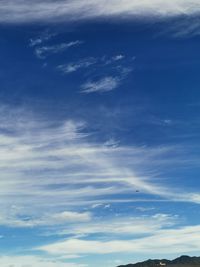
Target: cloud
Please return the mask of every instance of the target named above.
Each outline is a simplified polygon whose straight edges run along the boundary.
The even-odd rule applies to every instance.
[[[136,211],[137,210],[141,212],[145,212],[154,210],[156,208],[150,207],[136,207]]]
[[[141,237],[133,239],[124,240],[118,239],[108,241],[96,240],[69,239],[55,243],[40,247],[41,250],[49,253],[55,255],[66,255],[71,253],[80,254],[100,254],[123,253],[130,253],[135,252],[150,253],[148,254],[155,253],[160,254],[164,253],[166,254],[197,252],[200,248],[199,240],[200,236],[200,225],[190,226],[182,227],[175,229],[167,229],[155,231],[154,234],[147,237]]]
[[[36,256],[15,256],[9,255],[11,256],[0,256],[0,263],[1,267],[6,267],[10,266],[15,267],[23,267],[21,266],[33,267],[37,266],[38,267],[86,267],[86,265],[82,264],[71,263],[62,261],[57,259],[48,259],[44,257]],[[72,259],[73,257],[75,258],[77,256],[73,256],[72,254]]]
[[[106,68],[109,71],[114,67],[115,70],[124,74],[129,70],[130,72],[131,70],[132,69],[121,65],[115,66],[115,63],[120,61],[126,56],[119,54],[112,57],[107,57],[106,56],[100,57],[95,57],[97,58],[91,57],[85,58],[80,60],[76,62],[71,62],[66,64],[62,64],[58,66],[57,65],[57,69],[66,74],[72,73],[78,71],[78,70],[88,68],[94,65],[95,65],[95,71],[102,70],[103,68],[104,72]],[[112,65],[108,67],[107,65]]]
[[[197,12],[197,14],[193,16],[184,16],[184,19],[177,20],[173,20],[172,23],[169,24],[167,28],[162,30],[162,34],[166,34],[171,36],[175,38],[180,38],[178,39],[184,38],[196,36],[200,35],[200,23],[199,12]]]
[[[184,15],[188,16],[198,14],[200,11],[200,4],[198,0],[176,0],[172,1],[156,0],[145,0],[141,1],[135,0],[110,0],[109,2],[105,0],[79,0],[75,1],[69,0],[59,0],[61,1],[44,0],[28,1],[24,0],[2,0],[0,4],[0,23],[16,23],[45,22],[68,21],[102,18],[104,17],[119,18],[119,17],[129,19],[148,17],[160,19],[161,18],[165,18]]]
[[[170,188],[160,180],[154,180],[151,171],[155,163],[159,165],[166,164],[166,158],[175,162],[173,148],[159,147],[150,148],[131,146],[107,146],[103,143],[92,142],[85,122],[69,120],[59,122],[32,114],[26,109],[18,109],[1,105],[0,112],[0,170],[1,174],[0,189],[1,201],[0,224],[14,227],[29,227],[49,225],[62,225],[77,222],[83,223],[92,220],[93,215],[83,211],[83,207],[101,203],[105,204],[122,201],[130,201],[127,193],[132,195],[132,201],[149,201],[164,200],[200,203],[200,195],[198,191],[185,192],[184,188],[177,190]],[[136,189],[140,191],[139,195],[135,193]]]
[[[124,57],[125,56],[120,54],[118,55],[117,55],[112,58],[114,61],[118,61],[123,59]]]
[[[30,47],[34,47],[40,45],[44,42],[48,41],[49,40],[56,35],[56,33],[52,33],[46,30],[47,31],[45,31],[38,36],[34,38],[31,38],[30,40],[30,44],[29,42]]]
[[[95,64],[96,62],[97,61],[93,58],[88,58],[77,62],[60,65],[56,68],[62,72],[62,73],[67,74],[74,72],[76,72],[78,70],[83,68],[84,69],[90,67],[90,66]]]
[[[175,251],[178,253],[194,251],[199,249],[200,226],[180,227],[180,218],[175,215],[167,214],[158,214],[136,217],[129,214],[123,214],[121,209],[115,211],[113,204],[107,211],[104,207],[110,203],[117,203],[129,200],[131,194],[132,201],[180,201],[200,203],[199,192],[185,192],[183,187],[178,190],[168,186],[162,180],[154,179],[154,175],[148,171],[147,164],[154,170],[154,166],[160,165],[176,161],[172,156],[178,148],[164,147],[149,147],[113,145],[105,146],[105,142],[99,143],[92,141],[90,133],[85,122],[70,119],[59,121],[33,114],[24,108],[18,109],[13,107],[0,105],[0,170],[1,174],[0,189],[1,202],[0,219],[0,225],[17,228],[21,227],[26,228],[34,227],[44,237],[49,232],[57,241],[49,241],[42,245],[35,244],[35,249],[42,253],[52,254],[56,259],[60,257],[69,258],[90,254],[103,254],[129,252],[134,251],[138,252],[151,253],[159,252],[168,253]],[[63,266],[58,260],[51,262],[51,254],[49,260],[41,262],[38,258],[33,260],[32,266],[51,267]],[[0,266],[7,266],[6,262],[12,264],[12,258],[0,258]],[[26,262],[26,258],[16,260],[15,266],[20,267],[21,261]],[[66,263],[70,266],[76,267],[76,263]],[[136,189],[140,191],[139,195],[135,193]]]
[[[10,209],[13,211],[9,214],[3,214],[3,212],[0,216],[0,225],[3,225],[11,227],[19,228],[24,227],[24,228],[31,227],[49,226],[54,225],[52,226],[61,225],[74,223],[89,222],[91,219],[91,214],[88,212],[84,212],[80,213],[78,212],[64,211],[59,213],[49,214],[47,213],[37,218],[38,217],[28,216],[23,215],[25,214],[21,214],[19,213],[21,212],[13,207]]]
[[[46,57],[49,54],[53,54],[60,53],[64,51],[69,48],[76,46],[77,46],[83,43],[82,41],[81,41],[78,40],[67,43],[63,43],[56,45],[50,46],[46,46],[38,47],[35,49],[35,53],[37,57],[42,59]]]
[[[92,66],[95,65],[95,68],[92,69],[90,68],[90,76],[99,76],[102,77],[97,79],[91,78],[86,82],[81,85],[81,93],[94,93],[98,92],[101,93],[111,91],[115,89],[120,86],[121,82],[125,79],[132,70],[132,65],[130,68],[130,60],[124,64],[119,64],[118,61],[121,61],[125,56],[118,54],[112,57],[105,57],[107,56],[92,58],[87,58],[80,60],[76,62],[71,62],[67,64],[64,64],[57,66],[57,69],[61,71],[64,74],[69,74],[77,71],[81,69],[86,69]],[[102,73],[109,73],[103,76]],[[132,59],[131,62],[132,64]]]
[[[106,77],[99,79],[101,80],[86,82],[86,83],[82,85],[82,89],[81,92],[86,93],[102,92],[106,92],[111,91],[119,87],[120,83],[120,79],[117,77],[108,76]]]
[[[91,235],[91,234],[99,236],[100,233],[107,237],[110,236],[111,238],[114,236],[122,237],[123,236],[134,237],[140,235],[145,235],[155,233],[155,231],[159,230],[163,228],[175,226],[178,221],[178,216],[174,216],[166,214],[156,214],[148,217],[146,216],[137,217],[129,216],[131,217],[122,216],[111,219],[106,219],[103,221],[100,220],[96,221],[94,220],[90,222],[79,224],[74,225],[67,227],[63,230],[55,233],[60,236],[64,235],[68,235],[70,234],[74,236],[81,235]]]
[[[103,204],[101,203],[96,203],[98,204],[94,204],[90,207],[93,209],[101,207]]]
[[[102,78],[94,79],[90,78],[90,80],[82,84],[81,89],[81,93],[92,93],[99,92],[101,93],[111,91],[117,88],[132,70],[132,68],[118,63],[120,61],[125,57],[120,54],[115,56],[107,58],[108,57],[87,58],[80,60],[76,62],[71,62],[67,64],[63,64],[58,66],[56,68],[64,74],[69,74],[77,71],[81,69],[86,69],[92,66],[95,65],[95,68],[92,69],[90,68],[90,76],[99,76]],[[106,76],[101,77],[103,73],[112,73],[112,75],[109,74]],[[116,64],[117,61],[117,66]],[[126,64],[127,66],[127,61]]]
[[[119,55],[116,55],[110,58],[111,59],[106,59],[106,58],[105,56],[102,60],[106,63],[104,64],[108,64],[117,63],[125,58],[125,56],[121,54],[117,54]]]

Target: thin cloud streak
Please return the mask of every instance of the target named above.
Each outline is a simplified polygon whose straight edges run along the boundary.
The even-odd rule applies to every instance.
[[[29,46],[32,47],[38,46],[45,42],[49,41],[51,39],[56,36],[56,33],[52,33],[46,30],[47,31],[45,31],[36,37],[35,38],[31,38],[29,41]]]
[[[42,59],[46,58],[47,55],[51,54],[55,54],[60,53],[72,47],[78,46],[82,44],[83,42],[79,40],[78,40],[67,43],[63,43],[55,45],[50,46],[46,46],[38,47],[35,49],[35,53],[38,58]]]
[[[100,254],[123,253],[141,252],[144,253],[155,253],[161,254],[163,253],[168,254],[190,252],[194,252],[199,251],[200,247],[199,241],[200,235],[200,225],[190,226],[182,227],[175,229],[167,229],[155,231],[151,236],[126,240],[114,239],[116,240],[107,241],[75,239],[69,239],[55,243],[40,247],[37,249],[50,253],[48,254],[59,255],[76,254],[80,255],[85,254]]]
[[[57,68],[59,70],[64,74],[67,74],[75,72],[83,68],[84,69],[89,67],[95,64],[96,63],[96,59],[94,58],[88,58],[77,62],[73,62],[66,64],[59,65]]]
[[[169,2],[162,0],[154,0],[150,1],[146,0],[141,1],[135,0],[110,0],[109,2],[105,0],[83,0],[71,1],[67,0],[53,1],[50,0],[46,1],[41,1],[37,0],[33,2],[32,1],[18,0],[2,0],[0,4],[0,23],[15,23],[46,22],[67,21],[91,19],[106,17],[116,18],[115,17],[127,18],[149,17],[158,19],[184,15],[194,15],[200,13],[200,4],[198,0],[176,0]]]
[[[58,213],[50,214],[47,213],[38,218],[34,218],[30,216],[21,216],[20,211],[17,207],[18,206],[12,206],[11,208],[11,212],[8,214],[4,213],[6,214],[1,213],[0,220],[0,225],[4,225],[8,227],[17,228],[29,228],[47,226],[56,226],[75,223],[88,222],[92,219],[91,214],[88,212],[84,212],[80,213],[76,212],[66,211]]]
[[[53,233],[55,235],[64,236],[71,234],[72,236],[76,236],[80,235],[87,236],[95,234],[100,235],[98,234],[103,234],[107,238],[109,235],[112,239],[113,236],[121,238],[125,236],[131,237],[137,237],[140,235],[148,235],[154,233],[159,230],[174,226],[177,224],[179,217],[166,214],[155,214],[151,216],[131,217],[117,216],[116,218],[108,219],[104,221],[101,220],[95,221],[95,218],[91,221],[86,223],[76,224],[70,226],[66,226],[63,230]],[[48,233],[51,235],[52,233]]]
[[[31,255],[21,256],[10,255],[8,256],[0,256],[0,265],[3,267],[11,266],[18,267],[26,266],[35,267],[33,266],[42,267],[86,267],[86,265],[82,264],[75,263],[71,262],[65,262],[57,259],[51,258],[53,259],[48,259],[43,256],[44,257],[38,256],[29,256]],[[68,257],[70,258],[76,258],[75,254],[71,256]]]
[[[82,89],[81,92],[84,93],[104,92],[108,92],[113,90],[120,86],[120,79],[117,77],[107,76],[97,81],[93,81],[87,82],[86,83],[82,85]]]
[[[1,206],[0,219],[0,224],[14,226],[12,225],[28,227],[40,225],[59,224],[52,219],[53,214],[65,215],[69,219],[72,217],[89,219],[91,215],[82,212],[83,205],[89,205],[93,202],[103,201],[110,198],[114,201],[118,201],[120,195],[127,193],[132,194],[138,201],[138,196],[135,190],[140,190],[143,195],[151,196],[149,200],[157,196],[161,199],[169,199],[175,201],[182,201],[200,203],[199,192],[178,192],[169,188],[164,184],[156,182],[150,173],[145,173],[144,166],[168,155],[170,149],[162,148],[147,149],[138,147],[112,147],[90,142],[89,133],[86,133],[85,123],[70,120],[57,124],[43,119],[30,116],[26,110],[17,111],[6,107],[1,109],[0,155],[0,170],[3,178],[0,183]],[[137,175],[138,170],[143,170],[143,175]]]

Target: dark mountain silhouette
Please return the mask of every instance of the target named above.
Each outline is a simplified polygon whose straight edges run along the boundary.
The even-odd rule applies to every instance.
[[[117,266],[120,267],[169,267],[200,267],[200,257],[193,257],[185,256],[185,255],[180,257],[170,261],[170,260],[163,259],[161,260],[157,259],[153,260],[148,260],[146,261],[133,264],[123,265]]]

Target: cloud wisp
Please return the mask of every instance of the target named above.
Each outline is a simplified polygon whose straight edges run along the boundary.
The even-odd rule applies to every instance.
[[[114,201],[120,202],[120,195],[132,194],[133,201],[135,196],[137,201],[139,196],[134,192],[139,189],[143,195],[151,196],[151,200],[156,196],[162,199],[168,199],[172,201],[182,201],[200,203],[199,192],[189,192],[185,194],[173,190],[161,183],[156,183],[152,176],[151,172],[145,171],[146,166],[162,158],[169,157],[170,149],[160,148],[147,149],[139,147],[106,146],[102,144],[90,142],[89,134],[85,128],[85,123],[71,120],[61,123],[34,118],[25,111],[12,110],[5,107],[0,110],[1,115],[0,150],[0,170],[3,178],[0,183],[1,206],[0,219],[0,224],[19,227],[25,227],[54,224],[61,224],[67,220],[74,221],[90,221],[92,215],[82,210],[84,206],[95,204],[110,198]],[[56,213],[60,220],[55,222]],[[137,174],[140,169],[140,175]]]
[[[36,47],[35,52],[36,56],[41,59],[47,58],[45,57],[50,54],[55,54],[60,53],[72,47],[78,46],[82,44],[83,42],[79,40],[78,40],[67,43],[63,43],[56,45],[48,46],[44,46]]]
[[[81,85],[81,92],[84,93],[88,94],[89,93],[103,93],[115,90],[116,89],[121,85],[122,81],[124,81],[127,77],[130,72],[132,72],[132,68],[128,67],[121,66],[117,66],[115,69],[116,74],[114,75],[110,75],[104,76],[101,78],[93,80],[90,80]],[[112,61],[109,63],[110,64]]]
[[[133,251],[152,253],[160,249],[160,252],[173,253],[175,247],[178,252],[199,250],[199,226],[180,227],[179,217],[175,215],[158,213],[152,209],[148,215],[138,217],[127,214],[120,215],[120,211],[112,211],[112,218],[108,216],[113,204],[125,201],[132,197],[132,201],[160,201],[166,200],[170,201],[200,203],[200,194],[196,192],[188,192],[184,195],[184,188],[177,191],[169,187],[162,180],[156,181],[151,171],[154,165],[165,164],[165,159],[170,157],[174,150],[168,147],[153,147],[155,148],[116,145],[113,141],[102,143],[91,142],[90,133],[85,122],[72,120],[60,121],[55,121],[29,113],[26,109],[18,109],[5,106],[1,106],[0,113],[0,170],[2,178],[0,182],[0,224],[13,229],[28,228],[25,230],[40,229],[42,237],[53,237],[53,241],[49,241],[42,245],[35,244],[31,248],[55,258],[54,263],[47,259],[40,263],[40,258],[32,258],[31,264],[43,267],[50,266],[54,267],[62,266],[62,259],[74,259],[78,257],[91,254],[128,253]],[[11,262],[15,257],[9,259],[0,257],[1,266]],[[83,265],[68,262],[65,266],[78,267]],[[17,258],[16,266],[18,267],[22,259],[26,262],[26,258]],[[101,210],[100,215],[95,209]],[[187,244],[182,241],[187,239]]]
[[[105,57],[107,56],[99,57],[89,57],[78,61],[65,64],[58,65],[56,69],[60,71],[62,74],[67,75],[76,72],[80,70],[84,72],[89,69],[91,78],[85,82],[81,85],[81,92],[86,94],[91,93],[103,93],[107,92],[112,91],[119,87],[124,79],[127,78],[128,74],[133,70],[132,62],[134,61],[129,59],[126,63],[122,61],[125,57],[123,54],[118,54],[111,57]],[[93,76],[97,76],[101,78],[92,78]],[[106,74],[103,73],[108,73]]]
[[[156,18],[165,18],[184,15],[194,15],[200,13],[200,4],[198,0],[173,0],[175,1],[154,0],[150,1],[146,0],[142,1],[134,0],[131,1],[127,0],[110,0],[109,2],[105,0],[79,0],[75,1],[67,0],[54,1],[50,0],[46,1],[42,0],[31,1],[19,0],[3,0],[0,4],[0,23],[12,23],[43,22],[68,21],[100,18],[105,17],[109,17],[113,18],[117,17],[134,19],[135,18],[145,17]]]
[[[16,206],[12,206],[9,213],[5,214],[2,213],[0,219],[0,225],[3,225],[8,227],[23,228],[29,228],[47,226],[61,226],[61,225],[77,223],[87,222],[91,220],[91,214],[88,212],[79,212],[65,211],[58,213],[50,214],[48,213],[38,216],[33,217],[29,215],[22,215],[20,209]]]
[[[9,255],[11,256],[0,256],[0,265],[3,267],[11,266],[16,267],[26,266],[35,267],[33,266],[42,267],[85,267],[87,266],[83,264],[69,263],[56,259],[48,259],[44,257],[38,256],[33,256],[28,255],[24,256],[13,256]],[[75,258],[75,256],[72,257]]]
[[[57,69],[63,73],[63,74],[67,74],[75,72],[81,69],[85,69],[95,64],[97,60],[94,58],[86,58],[86,59],[78,61],[79,62],[72,62],[67,64],[63,64],[58,66]]]
[[[68,23],[88,21],[93,21],[107,19],[111,20],[132,21],[138,20],[143,21],[158,21],[167,22],[167,27],[162,28],[161,32],[177,38],[190,36],[199,35],[199,24],[200,4],[198,0],[176,0],[172,1],[156,0],[145,0],[141,1],[137,0],[110,0],[109,2],[105,0],[79,0],[75,1],[69,0],[62,0],[58,1],[48,0],[38,0],[34,1],[28,0],[2,0],[0,3],[0,24],[18,24],[43,23],[47,24],[64,23]],[[38,40],[32,40],[32,45],[41,43],[40,37]]]
[[[38,46],[45,42],[49,41],[49,40],[55,36],[56,36],[56,33],[54,33],[50,32],[47,30],[41,33],[41,34],[34,38],[31,38],[29,41],[29,46],[32,47]]]
[[[86,83],[82,85],[82,89],[81,92],[84,93],[90,93],[99,92],[101,93],[111,91],[119,87],[120,83],[120,79],[118,77],[106,76],[107,77],[103,77],[103,78],[96,81],[94,81],[86,82]]]
[[[78,236],[103,235],[112,239],[113,237],[124,238],[124,237],[133,238],[137,237],[140,235],[150,235],[155,232],[159,230],[164,229],[168,227],[172,227],[176,225],[178,221],[178,216],[174,216],[166,214],[153,214],[155,215],[143,216],[138,217],[136,216],[131,216],[129,217],[125,216],[121,216],[121,218],[117,216],[111,219],[106,219],[103,221],[100,219],[96,220],[94,219],[85,223],[69,225],[53,234],[60,236],[66,236],[70,234],[73,236]],[[49,233],[50,236],[53,233]]]
[[[58,255],[77,254],[81,255],[88,254],[99,254],[122,253],[130,253],[134,252],[143,253],[155,253],[161,254],[163,253],[168,254],[190,252],[194,252],[199,251],[200,247],[199,243],[200,233],[200,225],[183,227],[175,229],[167,229],[155,231],[151,236],[126,240],[117,239],[108,241],[94,240],[73,239],[69,239],[55,243],[40,247],[41,250],[50,253],[48,254]]]

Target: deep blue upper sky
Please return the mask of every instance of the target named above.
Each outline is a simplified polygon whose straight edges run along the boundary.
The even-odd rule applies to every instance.
[[[127,0],[105,3],[95,0],[86,2],[78,0],[75,7],[73,1],[37,1],[28,5],[26,1],[18,0],[18,7],[12,0],[0,3],[0,57],[1,61],[0,76],[0,171],[1,175],[0,190],[0,266],[5,267],[10,266],[65,267],[102,266],[111,267],[148,258],[172,258],[182,254],[198,255],[200,248],[200,214],[199,147],[200,78],[199,29],[199,3],[195,0],[188,1],[176,0],[176,5],[168,5],[161,0],[137,4],[137,0],[131,2]]]

